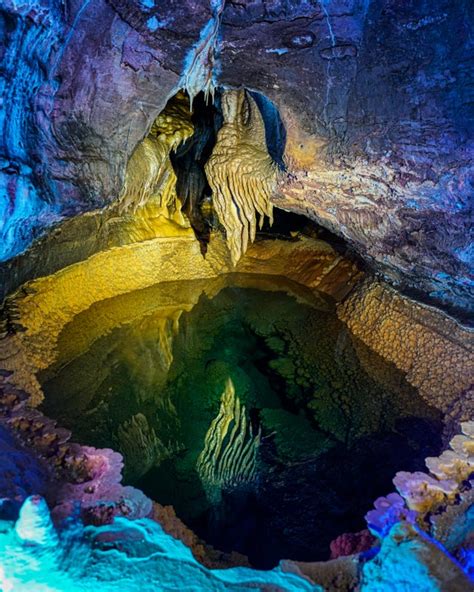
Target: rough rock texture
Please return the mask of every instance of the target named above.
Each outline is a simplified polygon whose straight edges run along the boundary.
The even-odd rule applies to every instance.
[[[0,520],[16,518],[20,507],[30,495],[43,496],[49,504],[55,524],[61,524],[64,519],[80,519],[87,524],[101,525],[108,524],[119,516],[135,519],[147,516],[161,524],[165,532],[184,543],[201,563],[209,567],[218,568],[247,564],[246,558],[235,553],[227,554],[217,551],[202,541],[181,522],[172,509],[151,501],[140,491],[132,487],[121,485],[123,463],[121,455],[111,450],[94,448],[70,442],[70,433],[39,412],[28,408],[26,404],[26,394],[8,383],[8,377],[0,377]]]
[[[58,470],[69,473],[57,495],[59,513],[70,514],[73,501],[90,497],[88,520],[103,524],[117,514],[144,516],[152,511],[148,499],[119,485],[121,460],[114,452],[71,447],[67,433],[24,404],[27,396],[36,404],[42,397],[34,372],[52,362],[56,337],[67,322],[100,299],[185,274],[208,280],[229,267],[229,257],[221,241],[204,259],[188,225],[177,224],[179,229],[129,228],[126,211],[111,219],[112,208],[126,192],[126,167],[171,97],[184,87],[192,99],[201,90],[211,97],[217,86],[258,90],[276,103],[286,129],[285,172],[272,199],[273,205],[302,213],[341,235],[369,262],[396,285],[423,295],[461,316],[469,309],[472,290],[473,117],[472,30],[473,13],[471,0],[424,2],[393,0],[185,0],[155,4],[150,0],[5,0],[0,9],[0,255],[3,265],[2,296],[40,270],[55,270],[93,255],[84,266],[67,267],[56,276],[22,288],[21,298],[12,304],[2,329],[2,358],[14,373],[7,388],[2,389],[2,454],[7,464],[1,476],[8,498],[18,504],[30,489],[46,493]],[[400,494],[390,494],[375,507],[381,533],[391,519],[377,556],[362,568],[362,590],[395,589],[469,589],[460,565],[468,572],[472,525],[472,426],[445,453],[426,462],[432,474],[399,472],[394,481]],[[452,420],[447,437],[459,421],[472,415],[471,335],[452,321],[410,303],[378,283],[361,285],[340,308],[340,316],[363,342],[402,369],[424,397],[445,412]],[[58,558],[87,572],[89,588],[98,589],[90,565],[104,564],[102,589],[137,569],[134,560],[127,563],[127,537],[149,543],[139,564],[152,584],[175,588],[174,569],[178,560],[188,581],[215,582],[215,589],[257,584],[305,589],[316,589],[305,580],[281,575],[236,574],[207,574],[153,524],[117,522],[116,527],[89,531],[95,550],[64,541],[67,552],[63,555],[45,539],[55,539],[43,504],[37,498],[25,511],[33,527],[33,539],[20,522],[12,539],[13,523],[0,534],[9,572],[8,586],[19,591],[43,587],[28,570],[37,568],[37,544],[43,573],[57,575]],[[323,252],[315,263],[295,258],[289,271],[279,262],[268,266],[304,279],[310,287],[322,286],[335,295],[346,295],[341,279],[348,272],[352,283],[359,271]],[[65,227],[58,227],[54,249],[38,250],[31,259],[11,260],[54,223],[91,210],[60,237]],[[354,587],[358,559],[347,558],[323,567],[325,581],[335,588]],[[459,558],[460,566],[427,536],[426,530]],[[257,244],[251,254],[264,267]],[[10,482],[10,462],[19,479]],[[107,554],[114,539],[120,549]],[[10,439],[14,431],[22,443]]]
[[[472,534],[474,527],[474,483],[472,479],[474,463],[474,421],[461,423],[461,433],[452,438],[447,449],[438,458],[426,458],[426,465],[431,474],[420,471],[414,473],[399,471],[393,480],[398,492],[375,500],[375,509],[367,513],[366,518],[369,529],[382,543],[380,551],[374,561],[363,570],[362,589],[387,589],[387,580],[393,581],[394,590],[403,585],[424,589],[470,589],[466,576],[472,581],[474,574],[471,558],[474,548]],[[413,565],[413,572],[407,579],[407,572],[399,569],[407,561]],[[390,564],[395,572],[390,574]]]
[[[340,319],[347,323],[351,331],[371,348],[406,373],[407,380],[418,389],[422,397],[439,408],[455,422],[471,419],[474,411],[474,394],[472,387],[474,380],[474,358],[473,333],[459,325],[449,317],[434,309],[419,305],[401,296],[391,288],[377,281],[367,280],[359,285],[339,307],[338,312]]]
[[[116,515],[143,516],[152,511],[149,501],[132,488],[124,488],[120,483],[121,458],[110,450],[96,450],[67,443],[69,435],[35,410],[25,408],[26,395],[13,386],[21,383],[35,404],[42,398],[33,374],[54,360],[57,339],[65,325],[91,307],[98,307],[93,315],[95,324],[116,322],[120,314],[137,315],[131,291],[168,279],[181,279],[186,276],[201,279],[209,292],[219,288],[221,271],[232,269],[229,253],[221,236],[214,236],[204,260],[197,241],[183,229],[183,234],[114,248],[31,283],[7,301],[4,323],[5,329],[0,350],[3,367],[10,367],[14,374],[4,372],[3,409],[9,429],[48,461],[50,470],[40,474],[39,486],[60,468],[62,482],[56,491],[54,517],[70,515],[75,500],[80,501],[85,519],[94,524],[108,523]],[[323,285],[329,294],[344,296],[344,302],[338,306],[341,316],[363,340],[388,359],[393,359],[405,371],[404,356],[413,355],[417,361],[415,377],[421,377],[419,386],[427,400],[444,409],[448,400],[459,404],[460,415],[454,418],[454,423],[472,408],[467,398],[458,397],[458,390],[464,386],[456,381],[441,397],[436,381],[429,380],[433,359],[426,353],[430,346],[444,352],[440,359],[448,378],[453,376],[449,362],[460,372],[456,379],[464,380],[464,368],[470,333],[437,311],[415,304],[379,283],[361,283],[347,295],[347,285],[360,277],[360,272],[349,262],[339,257],[327,244],[308,238],[289,241],[259,241],[252,245],[236,269],[245,273],[281,275],[292,261],[290,277],[313,289]],[[426,581],[439,580],[441,586],[450,578],[462,587],[467,581],[460,566],[441,550],[431,538],[434,533],[449,551],[461,555],[469,552],[468,534],[471,530],[472,484],[466,482],[472,470],[472,423],[461,426],[464,432],[451,440],[451,450],[426,462],[432,474],[400,472],[393,481],[401,495],[376,505],[376,521],[383,527],[370,530],[378,537],[384,529],[382,546],[387,545],[371,566],[364,582],[369,590],[390,573],[392,557],[396,555],[389,543],[392,526],[399,523],[424,525],[429,532],[420,547],[411,530],[398,561],[404,570],[413,563]],[[325,564],[289,568],[335,590],[350,590],[357,576],[358,563],[366,559],[349,557]],[[155,508],[154,515],[163,517],[175,535],[196,547],[197,557],[209,566],[234,560],[203,552],[202,544],[165,510]],[[128,297],[124,307],[101,316],[98,304],[116,293]],[[395,337],[413,329],[421,341],[396,341]],[[69,354],[84,347],[83,343],[69,343]],[[438,554],[446,568],[443,575],[437,568]],[[391,319],[398,330],[386,331]],[[403,571],[398,571],[400,582],[404,581]],[[172,304],[180,306],[176,298],[171,298]],[[21,499],[28,490],[22,486]]]
[[[443,591],[448,590],[452,592],[469,592],[472,583],[459,567],[430,539],[417,529],[409,525],[399,523],[392,528],[388,537],[384,539],[382,546],[377,556],[373,561],[366,564],[362,572],[362,579],[360,587],[361,592],[397,592],[401,590],[417,590],[421,592]]]
[[[472,2],[443,0],[434,3],[393,0],[253,0],[218,2],[191,0],[155,4],[136,0],[90,0],[84,3],[37,0],[8,0],[2,5],[3,64],[1,84],[3,102],[0,149],[2,194],[0,200],[2,259],[7,259],[27,247],[37,234],[60,217],[106,204],[118,197],[123,183],[126,162],[139,141],[143,139],[168,98],[184,85],[194,95],[200,88],[210,92],[215,85],[244,86],[264,93],[277,104],[288,132],[286,155],[289,173],[274,204],[305,213],[340,234],[396,282],[405,287],[418,289],[446,305],[464,311],[469,305],[471,254],[469,232],[472,215],[472,69],[469,61],[472,50]]]
[[[71,520],[59,535],[52,525],[47,506],[40,496],[31,496],[25,501],[18,520],[5,523],[0,532],[0,548],[2,552],[2,565],[0,569],[0,576],[3,589],[19,592],[41,591],[62,592],[69,589],[87,592],[93,591],[110,592],[120,589],[135,592],[148,588],[171,592],[178,589],[223,591],[230,590],[237,592],[244,590],[322,592],[321,588],[300,574],[283,571],[278,567],[270,571],[259,571],[247,568],[218,569],[210,570],[199,564],[185,545],[165,532],[161,526],[147,519],[131,521],[118,517],[113,524],[84,526],[79,520]]]
[[[331,554],[330,559],[337,559],[337,558],[351,555],[366,551],[372,547],[375,541],[375,539],[367,529],[366,529],[356,533],[345,533],[339,536],[330,543]]]

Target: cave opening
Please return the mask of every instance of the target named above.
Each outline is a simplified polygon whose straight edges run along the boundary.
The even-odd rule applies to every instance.
[[[134,302],[148,301],[147,312],[100,333],[84,347],[85,331],[96,318],[113,318],[127,307],[127,295],[99,303],[72,320],[59,336],[57,362],[38,375],[45,395],[44,412],[72,430],[74,438],[81,443],[121,451],[125,462],[125,483],[134,485],[160,504],[172,506],[181,520],[207,543],[222,551],[244,554],[253,566],[268,569],[282,559],[327,560],[330,542],[342,533],[364,529],[364,516],[378,496],[386,494],[397,470],[421,470],[425,457],[440,452],[441,412],[428,405],[398,370],[352,336],[335,314],[334,304],[326,295],[302,290],[286,280],[233,274],[213,287],[204,281],[163,283],[136,294]]]

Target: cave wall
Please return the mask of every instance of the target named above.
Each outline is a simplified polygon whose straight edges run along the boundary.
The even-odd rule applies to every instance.
[[[431,295],[440,305],[463,312],[468,308],[472,289],[472,148],[473,144],[472,3],[467,0],[452,1],[350,0],[251,1],[185,0],[155,4],[150,0],[89,0],[85,2],[46,0],[5,0],[0,11],[3,42],[0,84],[3,108],[0,115],[0,257],[5,261],[24,250],[44,229],[64,218],[114,202],[122,186],[127,160],[169,98],[183,85],[191,95],[217,86],[244,86],[266,94],[278,107],[287,130],[285,158],[288,169],[273,200],[276,206],[303,213],[346,238],[374,267],[399,286]]]

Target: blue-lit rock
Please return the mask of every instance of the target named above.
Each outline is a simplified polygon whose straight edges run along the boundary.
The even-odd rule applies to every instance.
[[[266,572],[243,568],[235,568],[224,570],[209,570],[199,564],[185,545],[164,532],[158,524],[146,519],[132,521],[116,517],[114,524],[100,527],[90,526],[83,528],[79,522],[71,521],[61,533],[58,544],[57,534],[50,522],[45,503],[41,498],[28,498],[21,510],[20,517],[16,525],[5,523],[0,530],[0,585],[2,590],[20,592],[59,592],[78,591],[111,592],[119,589],[131,592],[149,589],[165,591],[186,590],[193,591],[212,590],[216,591],[227,590],[239,591],[248,589],[317,592],[323,589],[297,574],[283,572],[280,567]]]
[[[401,590],[425,592],[443,591],[458,592],[469,592],[472,584],[457,562],[451,557],[442,546],[417,528],[399,522],[391,530],[388,536],[384,539],[380,550],[377,556],[366,564],[362,572],[361,592],[397,592]]]

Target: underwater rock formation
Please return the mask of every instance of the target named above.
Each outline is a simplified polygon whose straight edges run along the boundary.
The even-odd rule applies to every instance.
[[[8,366],[9,355],[13,354],[11,369],[13,373],[3,378],[13,396],[18,362],[25,359],[44,368],[55,359],[58,338],[65,325],[91,308],[90,324],[100,323],[96,331],[111,331],[115,317],[123,321],[139,317],[138,299],[128,292],[167,278],[184,278],[187,274],[202,281],[202,288],[211,294],[223,288],[223,279],[216,275],[202,255],[194,239],[176,237],[171,240],[153,242],[154,250],[144,243],[135,247],[140,255],[134,261],[142,266],[139,274],[138,265],[119,273],[111,268],[109,276],[103,265],[106,254],[111,256],[114,251],[97,255],[99,262],[93,259],[64,270],[54,276],[36,281],[28,291],[19,293],[16,298],[10,299],[4,313],[6,325],[13,323],[22,328],[15,333],[7,332],[2,341],[4,361]],[[137,491],[119,484],[122,461],[115,452],[74,445],[69,453],[62,447],[68,440],[68,435],[57,431],[53,423],[44,419],[39,412],[24,409],[20,406],[15,412],[7,411],[8,423],[29,440],[35,450],[40,450],[56,464],[56,459],[65,459],[65,473],[60,473],[61,485],[58,489],[53,515],[58,520],[72,514],[75,503],[80,502],[83,517],[89,524],[107,524],[121,516],[164,515],[154,511],[150,502]],[[261,241],[251,247],[239,265],[249,276],[252,268],[258,273],[265,271],[279,276],[282,271],[282,252],[294,262],[291,272],[295,279],[313,288],[321,284],[332,294],[345,293],[342,289],[346,280],[355,281],[359,273],[332,251],[318,242],[302,238],[279,245],[274,241]],[[456,481],[447,494],[443,494],[436,508],[422,508],[431,512],[429,538],[440,537],[450,553],[455,553],[460,562],[468,551],[466,540],[471,529],[469,520],[470,490]],[[471,462],[463,457],[469,449],[471,434],[469,426],[464,426],[465,434],[453,440],[455,459],[451,454],[427,461],[437,474],[430,477],[416,474],[412,477],[398,476],[395,484],[406,483],[401,491],[409,500],[418,486],[425,488],[425,483],[436,483],[437,475],[445,479],[465,479]],[[446,347],[452,347],[454,335],[459,344],[466,344],[466,335],[460,327],[450,333],[449,341],[435,320],[438,313],[394,295],[381,286],[378,300],[379,314],[395,318],[394,301],[397,305],[396,310],[409,311],[409,319],[420,319],[427,339],[446,339]],[[162,325],[172,330],[174,319],[179,318],[181,323],[180,311],[192,308],[195,298],[180,292],[179,281],[174,289],[165,290],[162,300],[157,301],[152,290],[141,306],[143,311],[150,310],[151,306],[164,306],[165,313],[163,318],[172,320]],[[363,553],[332,566],[323,564],[313,570],[314,578],[315,583],[337,579],[331,570],[339,570],[339,582],[354,582],[354,563],[364,562]],[[419,528],[417,513],[399,496],[398,507],[382,537],[388,537],[394,524],[415,512],[413,523]],[[352,307],[343,308],[353,298],[358,301],[359,285],[339,305],[339,310],[346,310],[344,321],[348,323],[357,318],[357,312],[349,313]],[[68,344],[62,364],[85,349],[88,344],[66,340]],[[212,262],[227,260],[222,251],[223,242],[211,242],[209,254]],[[254,311],[261,323],[273,325],[271,310]],[[162,275],[158,277],[150,261],[160,261],[165,254],[169,267],[161,266]],[[109,309],[105,304],[115,293],[122,295],[123,303]],[[382,356],[386,356],[393,339],[379,337]],[[229,396],[229,417],[239,417],[235,397]],[[241,450],[245,447],[227,447],[224,436],[219,457],[223,460],[227,450]],[[320,389],[315,401],[319,406],[328,404],[324,390]],[[172,519],[170,525],[188,541],[192,540],[181,525],[177,527]],[[128,245],[116,250],[118,262],[131,249]],[[183,252],[192,255],[183,268],[177,265]],[[312,379],[299,371],[295,383],[304,383]],[[418,356],[427,372],[431,363],[428,357]],[[84,279],[81,290],[70,288],[79,284],[70,278]],[[21,376],[27,377],[29,367],[21,363]],[[319,252],[321,258],[319,262],[306,259]],[[453,355],[454,365],[462,369],[462,362]],[[228,436],[236,432],[229,423],[226,432]],[[323,349],[325,336],[321,334],[317,339]],[[308,333],[312,325],[302,324],[303,332]],[[296,358],[304,350],[300,344],[295,351]],[[347,397],[339,402],[343,410],[348,403]],[[463,562],[459,565],[460,575],[455,575],[462,581]],[[88,320],[83,315],[79,321],[88,327]],[[464,410],[469,413],[469,401],[465,400]],[[365,418],[361,415],[360,424],[363,432]],[[348,345],[340,342],[341,354]],[[185,250],[176,252],[177,245],[183,245]],[[452,393],[453,401],[458,399],[454,388]],[[217,470],[218,481],[225,474]],[[169,351],[168,337],[163,344]],[[150,328],[161,326],[151,321]],[[25,387],[31,388],[30,382],[24,380]],[[247,436],[246,443],[253,443],[253,439]],[[98,337],[93,333],[88,339],[94,340]],[[382,531],[378,529],[373,535],[379,536]],[[384,290],[391,296],[383,298]],[[378,380],[386,380],[382,373]],[[426,397],[431,392],[427,386]],[[103,309],[98,305],[104,300]],[[278,351],[278,339],[274,344]],[[364,292],[371,295],[370,288]],[[445,405],[447,398],[439,403]]]
[[[125,422],[119,427],[117,435],[118,447],[124,456],[128,469],[126,475],[128,479],[134,480],[146,473],[153,466],[160,463],[169,453],[164,445],[157,436],[154,429],[150,427],[146,418],[143,414],[139,413],[131,417],[129,421]]]
[[[14,463],[14,471],[17,475],[17,484],[12,488],[8,478],[3,486],[3,492],[17,507],[30,495],[40,492],[52,502],[54,520],[64,519],[78,510],[84,518],[100,524],[111,520],[114,515],[141,517],[149,515],[152,509],[151,501],[138,490],[121,485],[122,457],[117,453],[107,449],[99,450],[70,442],[70,432],[57,426],[55,422],[29,407],[27,395],[2,379],[0,383],[0,428],[3,432],[7,428],[11,434],[8,440],[2,442],[2,452],[8,444],[7,450],[14,451],[10,458]]]

